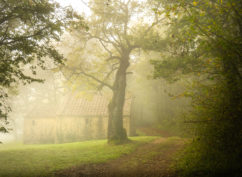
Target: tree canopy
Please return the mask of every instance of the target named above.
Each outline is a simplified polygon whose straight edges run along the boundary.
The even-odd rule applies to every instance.
[[[8,102],[9,89],[16,87],[21,83],[24,84],[30,83],[34,81],[41,82],[42,80],[35,77],[37,68],[46,69],[49,64],[59,64],[63,63],[63,56],[54,48],[54,42],[59,40],[61,35],[66,27],[73,21],[77,22],[82,20],[81,17],[76,14],[69,8],[63,8],[59,6],[59,4],[53,1],[43,0],[1,0],[0,3],[0,89],[0,118],[7,120],[7,114],[11,109],[7,102]],[[0,130],[6,132],[7,130],[1,126]],[[30,68],[31,73],[25,71]]]

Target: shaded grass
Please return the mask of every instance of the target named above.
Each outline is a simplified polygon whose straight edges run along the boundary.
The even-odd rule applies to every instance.
[[[219,152],[214,148],[214,149],[211,148],[208,153],[207,147],[201,147],[200,141],[191,139],[187,139],[184,150],[178,152],[175,157],[175,162],[172,167],[176,170],[177,174],[181,177],[237,177],[241,177],[242,171],[241,167],[242,165],[241,163],[234,162],[233,158],[229,159],[228,156],[224,156],[224,154]],[[230,157],[234,155],[236,155],[236,153],[230,153],[229,155]]]
[[[135,150],[137,146],[155,139],[157,137],[134,137],[130,140],[133,140],[132,143],[121,145],[108,145],[106,140],[95,140],[82,142],[62,144],[38,145],[20,145],[22,144],[14,145],[0,145],[0,177],[7,177],[16,176],[20,177],[39,176],[46,176],[58,170],[64,169],[69,167],[74,166],[91,163],[100,163],[105,162],[109,160],[118,158],[122,155],[131,153]]]

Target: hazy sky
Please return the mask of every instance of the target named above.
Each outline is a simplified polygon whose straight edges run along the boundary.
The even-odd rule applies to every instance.
[[[90,11],[88,7],[89,6],[87,6],[83,3],[86,3],[87,5],[88,1],[89,0],[55,0],[58,2],[63,6],[67,6],[71,5],[73,8],[75,10],[80,13],[84,13],[83,12],[87,15],[90,15],[91,12]]]

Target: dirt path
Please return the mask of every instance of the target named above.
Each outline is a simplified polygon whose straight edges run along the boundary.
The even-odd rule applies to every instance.
[[[92,164],[84,165],[77,167],[75,167],[58,172],[55,176],[62,177],[122,177],[171,177],[175,176],[174,173],[170,167],[174,153],[178,151],[183,145],[183,140],[176,138],[159,138],[151,142],[146,144],[139,147],[131,154],[125,155],[118,159],[113,160],[106,163],[98,164]]]

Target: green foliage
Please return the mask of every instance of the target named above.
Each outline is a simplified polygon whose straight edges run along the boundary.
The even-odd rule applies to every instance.
[[[153,60],[152,63],[155,68],[154,78],[162,77],[174,81],[186,75],[191,84],[187,91],[183,95],[192,98],[192,110],[187,116],[186,120],[187,130],[193,135],[194,139],[184,157],[181,158],[178,167],[181,172],[186,176],[214,176],[233,171],[236,172],[232,176],[237,174],[242,163],[238,157],[242,156],[241,147],[241,132],[242,122],[241,118],[242,112],[242,99],[241,95],[242,91],[241,72],[242,63],[241,56],[242,41],[241,28],[241,1],[227,0],[222,1],[210,0],[201,1],[185,0],[166,1],[159,0],[164,9],[159,8],[155,9],[157,13],[166,15],[170,20],[170,27],[167,31],[168,41],[167,45],[160,50],[165,54],[161,60]]]
[[[0,127],[0,132],[7,133],[9,131],[4,127]]]
[[[56,2],[45,0],[1,0],[0,3],[0,90],[0,119],[6,119],[7,113],[11,110],[8,103],[9,88],[17,87],[19,83],[26,84],[33,82],[41,82],[44,81],[35,77],[38,68],[46,69],[50,65],[63,63],[63,56],[53,47],[54,41],[58,41],[65,27],[70,26],[73,20],[78,21],[82,19],[69,8],[61,8]],[[32,73],[25,72],[28,68]],[[47,56],[50,59],[47,61]]]
[[[132,152],[140,145],[148,142],[157,138],[158,137],[135,137],[130,139],[134,142],[128,144],[115,146],[106,144],[106,140],[97,140],[74,143],[63,144],[49,145],[0,145],[0,156],[1,154],[0,163],[0,176],[24,176],[22,177],[31,176],[49,176],[58,170],[65,169],[69,167],[76,166],[83,164],[94,163],[100,163],[105,162],[109,160],[118,158],[122,155],[127,154]]]
[[[193,109],[186,117],[186,129],[188,134],[192,135],[193,140],[189,145],[177,163],[177,169],[185,176],[218,176],[223,174],[232,175],[238,175],[241,164],[241,159],[239,158],[241,154],[240,143],[241,135],[238,133],[241,129],[241,124],[239,120],[233,118],[229,109],[230,105],[228,97],[230,93],[224,88],[224,84],[204,85],[198,82],[193,88],[190,94],[192,98]]]

